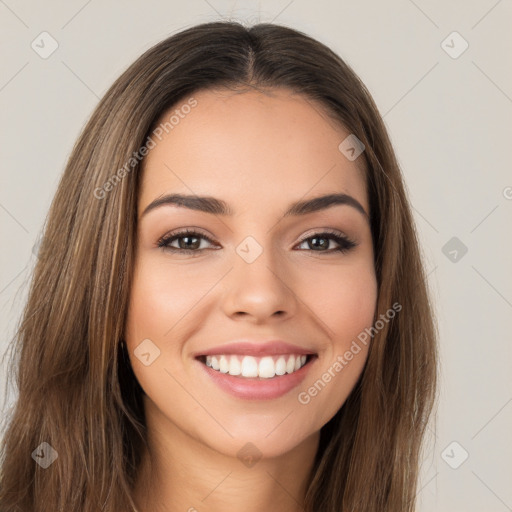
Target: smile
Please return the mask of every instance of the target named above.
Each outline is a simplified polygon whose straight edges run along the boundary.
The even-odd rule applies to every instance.
[[[223,391],[239,399],[252,400],[266,400],[275,399],[285,395],[300,385],[310,370],[318,359],[317,354],[301,355],[290,354],[258,357],[244,355],[221,354],[195,357],[200,370],[199,375],[207,387],[213,382]]]
[[[297,354],[286,354],[260,357],[223,354],[212,356],[205,356],[203,363],[209,367],[218,372],[242,378],[257,378],[268,379],[287,374],[291,374],[297,371],[305,365],[309,356]]]

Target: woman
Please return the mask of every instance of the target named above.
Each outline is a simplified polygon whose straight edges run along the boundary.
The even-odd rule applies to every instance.
[[[29,296],[17,338],[19,396],[3,440],[0,480],[1,511],[137,511],[218,510],[273,511],[414,511],[422,441],[436,397],[437,337],[419,246],[401,173],[380,115],[368,91],[348,65],[324,45],[292,29],[264,23],[248,29],[239,24],[218,22],[191,27],[152,47],[124,72],[102,99],[75,145],[51,207]]]

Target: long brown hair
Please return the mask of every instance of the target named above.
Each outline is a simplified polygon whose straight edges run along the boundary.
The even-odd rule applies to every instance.
[[[194,26],[170,37],[146,51],[115,82],[101,100],[74,146],[49,212],[26,306],[19,325],[12,364],[19,393],[3,437],[0,473],[0,511],[104,511],[137,510],[131,494],[146,444],[146,429],[140,389],[120,342],[123,338],[135,250],[140,154],[162,113],[199,90],[217,87],[284,87],[314,101],[364,144],[363,162],[370,207],[378,292],[376,318],[399,302],[402,311],[374,335],[364,370],[347,401],[321,430],[320,443],[304,504],[306,512],[409,512],[414,510],[421,451],[428,421],[436,401],[437,371],[437,332],[421,253],[401,173],[384,125],[368,90],[348,65],[330,49],[299,31],[271,24],[259,24],[249,28],[235,22],[216,22]],[[32,454],[45,441],[59,454],[56,462],[46,469],[35,463]]]

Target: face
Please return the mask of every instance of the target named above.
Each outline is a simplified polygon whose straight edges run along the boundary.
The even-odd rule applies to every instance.
[[[209,90],[194,94],[188,108],[174,107],[161,118],[164,123],[178,109],[171,129],[161,130],[144,162],[138,206],[138,241],[125,338],[134,372],[145,393],[146,419],[159,433],[178,432],[202,446],[233,457],[249,440],[267,458],[284,454],[318,435],[320,428],[331,419],[347,399],[363,369],[369,346],[358,342],[359,350],[352,343],[374,320],[377,292],[367,193],[359,158],[351,162],[337,147],[350,134],[327,117],[318,104],[285,90],[274,90],[270,93]],[[311,203],[308,207],[291,209],[292,204],[332,194],[342,195],[336,202]],[[176,204],[168,197],[174,194],[192,196],[193,202]],[[196,196],[217,200],[204,212]]]

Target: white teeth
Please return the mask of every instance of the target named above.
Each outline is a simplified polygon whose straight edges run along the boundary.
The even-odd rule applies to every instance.
[[[229,365],[228,360],[226,357],[227,356],[222,355],[221,357],[220,355],[219,365],[220,369],[219,367],[221,373],[228,373],[229,369]]]
[[[229,374],[232,375],[236,376],[241,374],[241,364],[238,358],[234,355],[233,354],[230,358],[229,367]]]
[[[275,364],[275,374],[278,375],[284,375],[286,372],[286,362],[285,358],[281,356],[282,357],[279,357]]]
[[[245,356],[242,361],[241,368],[241,373],[243,377],[258,377],[258,366],[257,362],[255,358],[251,356]]]
[[[223,355],[217,355],[215,356],[206,356],[205,364],[213,369],[225,374],[228,373],[231,375],[252,378],[258,377],[264,379],[269,379],[274,377],[292,373],[298,370],[306,364],[307,355],[289,355],[267,356],[259,358],[251,356]]]
[[[258,369],[258,374],[260,378],[270,378],[274,377],[275,373],[275,365],[272,357],[263,357],[260,361]]]
[[[286,373],[288,373],[289,374],[293,372],[295,368],[295,359],[292,355],[288,360],[286,366]]]

